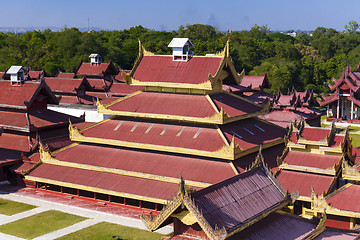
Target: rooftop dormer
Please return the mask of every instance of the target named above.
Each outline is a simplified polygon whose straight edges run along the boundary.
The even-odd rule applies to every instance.
[[[169,45],[167,46],[173,48],[173,61],[188,61],[189,57],[193,55],[193,52],[191,55],[189,52],[189,48],[194,46],[193,45],[192,42],[188,39],[190,38],[173,38]]]
[[[21,66],[11,66],[9,70],[7,72],[8,76],[9,74],[10,76],[11,85],[17,85],[21,84],[24,80],[25,79],[24,77],[26,70]]]
[[[98,64],[102,63],[102,60],[100,55],[95,53],[91,54],[90,53],[90,57],[89,55],[91,61],[89,62],[92,64]]]

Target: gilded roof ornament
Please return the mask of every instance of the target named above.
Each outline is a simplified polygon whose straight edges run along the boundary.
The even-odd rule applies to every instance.
[[[69,119],[69,136],[71,140],[74,138],[79,137],[83,137],[83,136],[80,132],[77,127],[73,127],[71,122]]]

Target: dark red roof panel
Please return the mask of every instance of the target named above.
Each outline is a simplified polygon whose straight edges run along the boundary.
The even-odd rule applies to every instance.
[[[96,90],[100,90],[104,91],[109,87],[105,84],[105,80],[104,79],[96,78],[87,78],[87,80],[92,87]]]
[[[244,150],[263,144],[277,140],[281,139],[286,135],[286,130],[255,118],[250,118],[228,124],[220,127],[224,134],[227,139],[231,141],[234,135],[235,142],[240,148]]]
[[[128,95],[137,91],[143,90],[144,87],[142,86],[138,86],[130,85],[122,83],[116,83],[112,84],[110,89],[109,94],[113,96],[113,95],[118,96],[124,96]]]
[[[109,106],[108,108],[114,111],[120,111],[131,112],[144,113],[161,114],[181,116],[192,117],[201,117],[201,118],[213,116],[217,112],[208,100],[206,96],[202,95],[177,94],[169,93],[145,92],[141,92],[125,99],[119,102]]]
[[[6,149],[24,152],[29,152],[30,150],[29,142],[29,138],[28,136],[12,134],[8,133],[1,133],[0,136],[0,149]]]
[[[130,194],[166,200],[170,199],[178,190],[178,184],[170,183],[147,179],[132,177],[109,173],[86,170],[76,168],[54,165],[43,163],[31,172],[29,176],[52,180],[64,183],[68,183],[80,185],[87,187],[92,187],[101,189]]]
[[[289,165],[317,168],[325,170],[326,169],[334,167],[335,164],[339,164],[341,160],[342,156],[329,155],[310,153],[305,152],[289,151],[286,155],[284,159],[284,162]]]
[[[258,106],[252,103],[250,103],[245,100],[238,98],[226,93],[217,93],[219,94],[214,94],[210,95],[211,98],[214,102],[218,109],[219,111],[222,107],[224,111],[224,112],[228,114],[231,117],[235,117],[237,116],[249,114],[257,112],[261,110],[261,107]]]
[[[214,228],[216,226],[220,228],[224,227],[228,231],[243,224],[247,221],[263,213],[283,201],[284,195],[277,187],[269,177],[265,175],[265,174],[261,168],[256,168],[249,171],[203,189],[192,194],[193,199],[198,208],[202,213],[207,222]]]
[[[156,152],[149,152],[138,150],[132,150],[117,148],[107,147],[99,145],[91,145],[82,144],[66,149],[54,154],[55,158],[62,161],[71,162],[124,170],[170,177],[179,178],[181,174],[186,180],[190,180],[208,183],[215,183],[236,175],[228,162],[207,160],[194,157],[187,157],[167,154],[163,154]]]
[[[329,189],[334,179],[334,176],[328,176],[324,175],[307,173],[303,172],[297,172],[293,171],[281,170],[277,177],[277,178],[281,185],[291,193],[299,191],[300,196],[311,197],[312,188],[314,188],[315,193],[320,195],[324,192],[326,193]]]
[[[325,231],[324,231],[314,238],[312,239],[315,240],[354,240],[358,239],[359,234],[355,232],[350,232],[342,231],[338,229],[332,229],[326,228]]]
[[[351,185],[337,192],[328,199],[327,198],[327,203],[331,206],[338,209],[343,210],[356,212],[360,212],[360,205],[358,204],[360,201],[360,185],[355,184],[351,184]]]
[[[252,89],[260,89],[262,85],[266,83],[265,80],[266,82],[265,74],[263,75],[247,75],[243,76],[243,78],[240,84],[241,86],[248,87]]]
[[[262,155],[266,164],[271,171],[274,172],[278,169],[277,162],[277,157],[282,155],[283,152],[285,148],[285,144],[280,144],[264,149],[262,149]],[[253,153],[249,154],[240,158],[236,159],[233,163],[237,170],[241,173],[242,173],[251,166],[254,161],[255,161],[257,154],[258,156],[258,151]]]
[[[133,76],[137,80],[145,82],[159,82],[178,83],[199,84],[208,81],[208,75],[210,72],[213,76],[217,71],[223,58],[217,57],[194,57],[190,58],[188,62],[174,61],[172,56],[144,56],[141,60]]]
[[[79,79],[61,78],[45,78],[45,81],[52,91],[56,93],[74,93],[75,95],[76,91],[75,88],[79,88],[83,81],[83,79]]]
[[[265,239],[270,240],[299,240],[303,239],[313,231],[316,229],[316,225],[308,220],[302,219],[298,217],[292,215],[273,213],[268,216],[248,227],[242,231],[228,238],[230,240],[236,240],[240,239],[245,240],[261,240]]]
[[[326,138],[330,133],[331,130],[330,129],[322,128],[315,128],[305,127],[302,132],[301,135],[301,137],[307,140],[312,141],[318,141],[326,139]]]
[[[82,62],[76,74],[78,75],[89,76],[103,76],[104,74],[104,72],[106,72],[110,66],[111,62],[108,63],[94,64]]]
[[[57,72],[59,73],[55,76],[58,78],[75,78],[75,73],[69,73],[61,72]]]
[[[33,96],[40,85],[39,83],[33,82],[27,82],[26,84],[20,85],[11,85],[10,81],[0,81],[0,88],[3,94],[0,94],[0,105],[22,106],[26,106],[25,105],[23,100],[30,101]]]
[[[27,128],[29,127],[27,122],[26,115],[25,113],[21,112],[4,111],[0,110],[0,126],[6,128],[10,127]]]
[[[82,134],[87,137],[92,137],[129,142],[151,144],[163,146],[179,147],[207,151],[215,151],[221,149],[225,144],[224,140],[218,132],[216,128],[206,127],[198,127],[189,125],[185,126],[172,124],[160,123],[156,123],[124,120],[120,119],[113,119],[104,122],[98,125],[83,131]]]

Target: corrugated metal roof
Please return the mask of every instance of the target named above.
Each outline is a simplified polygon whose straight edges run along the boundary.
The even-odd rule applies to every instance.
[[[329,155],[310,153],[305,152],[289,151],[286,155],[284,159],[284,162],[289,165],[301,166],[308,167],[323,169],[324,170],[329,168],[333,168],[335,164],[339,164],[341,160],[342,156]]]
[[[167,200],[177,192],[178,184],[164,182],[142,178],[132,177],[109,173],[86,170],[76,168],[54,165],[43,163],[31,172],[29,176],[47,179],[57,181],[63,183],[69,183],[81,185],[86,189],[86,187],[92,187],[112,191],[154,198],[165,200]]]
[[[29,137],[24,135],[19,135],[7,133],[2,133],[0,136],[0,149],[6,149],[19,151],[24,152],[30,152]]]
[[[245,150],[256,146],[283,138],[286,134],[286,130],[280,128],[268,123],[261,121],[256,118],[249,118],[243,120],[221,126],[220,127],[228,141],[231,141],[234,135],[235,142],[241,149]]]
[[[280,183],[284,188],[289,190],[289,192],[294,192],[299,191],[300,196],[311,197],[312,188],[314,188],[315,193],[319,195],[323,193],[328,191],[334,179],[334,176],[328,176],[324,175],[307,173],[303,172],[297,172],[293,171],[281,170],[277,177],[277,178]]]
[[[109,147],[98,145],[92,145],[80,144],[54,154],[55,158],[61,161],[71,162],[124,170],[170,177],[179,178],[181,174],[185,179],[195,181],[210,183],[215,183],[236,175],[227,161],[215,161],[202,159],[198,157],[189,157],[167,154],[162,154],[158,152],[152,152],[137,150],[133,150]]]
[[[249,220],[283,201],[285,197],[283,193],[275,186],[272,180],[265,174],[261,168],[256,168],[249,171],[193,193],[192,197],[199,210],[210,225],[214,228],[216,226],[220,228],[225,227],[226,230],[230,230],[243,224]]]
[[[340,210],[343,210],[355,212],[360,212],[360,205],[358,204],[360,201],[360,185],[355,184],[351,184],[351,185],[345,188],[338,191],[333,195],[325,201],[329,204],[329,205]]]
[[[210,72],[213,76],[216,73],[223,59],[218,57],[194,57],[190,58],[188,62],[177,61],[173,61],[173,56],[144,56],[141,60],[133,76],[137,80],[147,82],[160,82],[177,83],[200,84],[208,81],[208,75]]]
[[[125,99],[117,103],[108,106],[108,108],[114,111],[120,111],[141,113],[162,114],[179,116],[194,117],[201,117],[201,118],[213,116],[217,112],[214,108],[210,103],[205,95],[174,94],[172,93],[144,92],[141,92]]]
[[[120,141],[151,144],[162,146],[166,146],[177,147],[200,150],[213,152],[222,148],[226,144],[221,136],[215,127],[203,127],[187,125],[178,125],[171,123],[145,122],[141,122],[128,120],[124,120],[119,118],[120,119],[112,119],[97,125],[82,132],[83,135],[87,137],[93,137],[107,139],[111,139]],[[177,136],[184,126],[186,126],[186,128],[180,136]],[[202,129],[201,133],[196,138],[195,136],[200,129]],[[119,128],[115,129],[122,120],[123,124]],[[154,124],[150,131],[146,132],[147,130],[152,124]],[[138,122],[139,124],[133,131],[131,131]],[[161,134],[165,129],[167,128],[165,132]]]
[[[248,227],[242,231],[226,239],[232,240],[236,240],[240,239],[245,240],[261,240],[265,239],[270,240],[299,240],[303,239],[313,231],[316,229],[316,225],[309,220],[300,218],[289,214],[272,213],[272,214]]]
[[[0,94],[0,104],[16,106],[25,106],[24,101],[24,100],[29,101],[33,96],[40,85],[39,83],[32,82],[28,82],[20,86],[12,86],[10,82],[11,81],[0,81],[0,88],[4,94]]]

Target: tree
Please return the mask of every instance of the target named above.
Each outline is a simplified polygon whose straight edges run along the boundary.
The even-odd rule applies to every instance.
[[[360,26],[359,25],[356,21],[352,20],[350,21],[348,22],[350,23],[345,24],[345,26],[344,27],[346,32],[351,33],[356,33],[357,29],[359,29]]]

